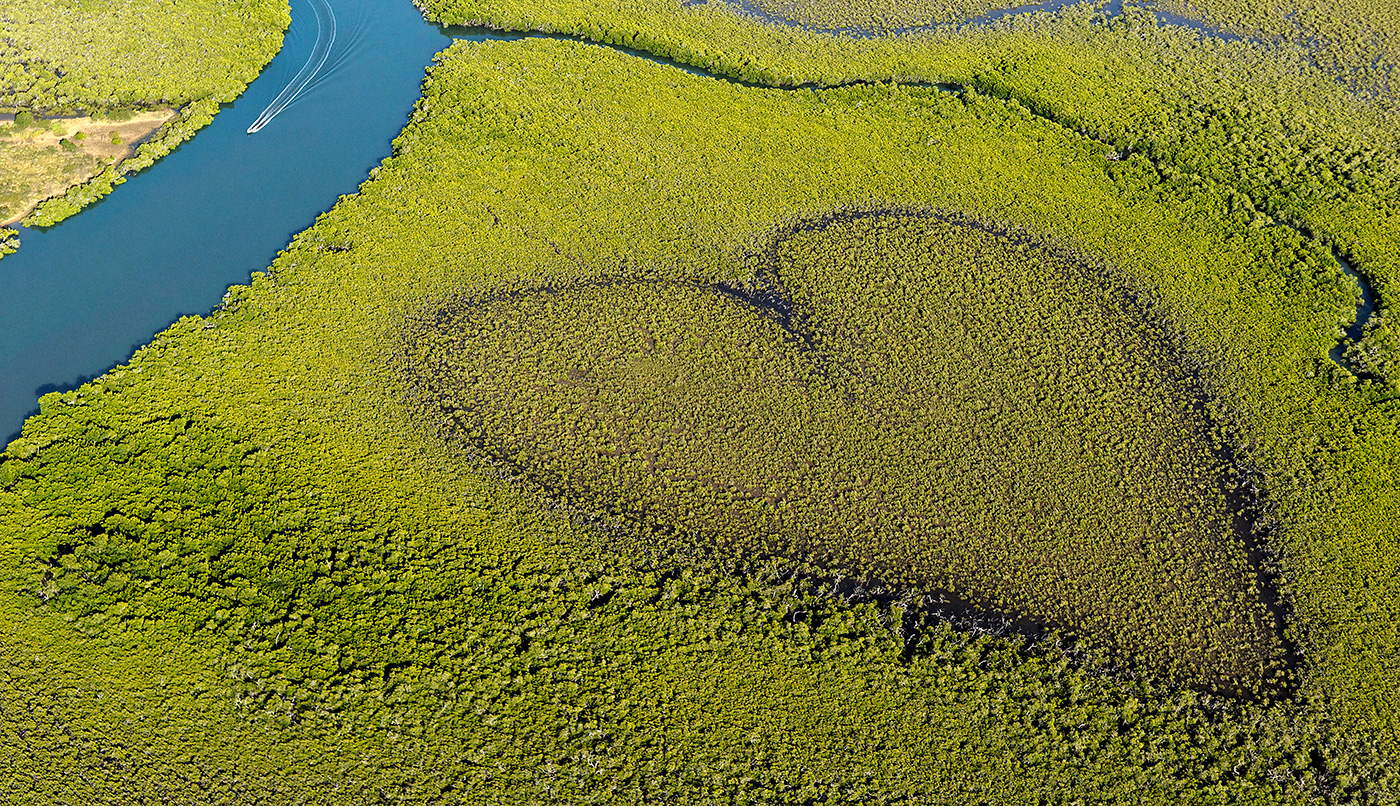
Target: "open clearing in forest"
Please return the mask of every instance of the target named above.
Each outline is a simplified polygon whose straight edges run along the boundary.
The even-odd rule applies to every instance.
[[[651,544],[656,529],[740,557],[795,553],[844,573],[873,574],[886,582],[944,591],[977,605],[1069,627],[1172,679],[1246,690],[1279,671],[1280,648],[1244,554],[1248,523],[1236,523],[1229,502],[1236,480],[1216,456],[1222,436],[1204,414],[1199,389],[1133,297],[1088,269],[1030,243],[935,217],[843,214],[779,238],[759,269],[755,288],[768,304],[756,307],[737,292],[675,283],[605,282],[461,302],[427,317],[405,350],[425,421],[447,423],[442,434],[506,463],[570,506],[633,522]]]

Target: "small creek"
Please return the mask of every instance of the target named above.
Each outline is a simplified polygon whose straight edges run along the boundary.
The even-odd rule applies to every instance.
[[[282,50],[236,102],[226,107],[210,126],[148,170],[130,178],[112,196],[48,230],[20,229],[22,249],[0,261],[0,447],[12,440],[42,394],[78,386],[117,365],[181,315],[211,310],[230,285],[247,282],[251,272],[265,268],[294,234],[306,228],[341,195],[354,192],[373,167],[386,157],[419,95],[425,66],[454,39],[579,38],[537,33],[503,33],[480,28],[443,28],[427,22],[407,0],[334,0],[339,35],[317,71],[255,135],[246,133],[286,87],[296,83],[319,41],[317,11],[311,0],[292,0],[292,20]],[[1059,9],[1072,0],[1049,0],[1043,4],[1005,9],[975,20],[983,23],[1015,13]],[[1375,305],[1369,283],[1343,264],[1362,289],[1365,313],[1347,335],[1354,340]],[[700,75],[706,72],[625,47],[611,48]],[[1122,0],[1111,0],[1106,15],[1120,13]],[[1182,22],[1212,35],[1223,36],[1189,20]],[[961,91],[956,85],[937,85],[942,90]]]
[[[1340,367],[1349,371],[1354,371],[1344,357],[1347,347],[1360,341],[1364,334],[1365,328],[1376,310],[1377,300],[1370,282],[1365,276],[1355,270],[1353,266],[1341,253],[1334,249],[1332,253],[1341,272],[1355,284],[1359,292],[1355,318],[1352,324],[1345,329],[1344,336],[1329,352],[1330,359]]]

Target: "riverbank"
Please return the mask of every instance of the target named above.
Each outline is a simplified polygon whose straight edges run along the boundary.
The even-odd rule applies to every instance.
[[[1385,693],[1394,691],[1395,518],[1395,408],[1323,356],[1356,302],[1321,240],[1279,224],[1266,178],[1200,160],[1264,148],[1244,113],[1216,104],[1199,118],[1234,149],[1171,148],[1195,135],[1137,143],[1091,103],[1118,103],[1141,126],[1160,97],[1106,70],[1081,72],[1082,98],[1061,66],[1093,48],[1132,55],[1136,36],[1178,36],[1129,15],[1107,25],[1084,18],[1081,41],[993,31],[1006,63],[977,69],[977,52],[913,55],[899,76],[965,82],[966,93],[876,82],[781,92],[685,75],[591,45],[553,41],[459,46],[438,58],[394,156],[287,245],[291,194],[337,188],[312,162],[391,113],[370,114],[363,91],[314,107],[350,78],[344,71],[253,138],[242,132],[267,97],[250,97],[162,167],[67,226],[34,237],[1,276],[0,321],[17,333],[12,389],[73,390],[54,345],[81,336],[106,345],[225,292],[217,280],[259,267],[257,237],[286,249],[207,317],[183,317],[123,365],[70,392],[50,395],[0,461],[1,570],[15,582],[0,594],[13,700],[52,718],[0,725],[29,744],[0,745],[16,791],[43,803],[123,790],[134,800],[438,800],[465,797],[583,801],[602,791],[689,802],[735,790],[759,799],[934,802],[957,790],[991,801],[1177,802],[1202,799],[1311,804],[1325,785],[1339,803],[1386,787]],[[403,323],[456,294],[571,287],[628,267],[678,286],[753,278],[777,230],[855,201],[968,211],[1090,254],[1154,305],[1212,402],[1212,448],[1228,447],[1268,506],[1243,542],[1292,609],[1284,630],[1304,656],[1288,698],[1238,701],[1170,687],[1064,650],[1063,635],[1013,637],[924,629],[903,602],[850,602],[840,586],[793,574],[793,557],[670,551],[666,533],[608,528],[628,516],[699,530],[705,522],[668,501],[596,524],[588,511],[480,471],[403,405],[406,385],[389,366]],[[1146,374],[1115,359],[1127,336],[1087,318],[1048,319],[1039,306],[1098,295],[1045,293],[1046,283],[978,285],[987,270],[944,270],[916,309],[906,282],[923,258],[866,260],[874,234],[786,262],[814,288],[856,288],[795,310],[853,322],[871,360],[831,361],[855,379],[916,379],[871,396],[813,385],[786,407],[754,404],[796,375],[752,371],[757,358],[786,351],[785,336],[718,304],[729,320],[621,298],[647,315],[554,316],[553,339],[619,320],[606,342],[632,346],[619,377],[666,380],[653,354],[728,342],[727,356],[674,363],[731,385],[722,414],[764,408],[697,446],[693,405],[652,405],[680,422],[661,447],[785,482],[767,511],[745,483],[713,486],[671,466],[678,493],[820,526],[827,511],[890,540],[926,529],[929,567],[992,569],[1066,611],[1083,598],[1032,563],[995,561],[998,552],[1053,553],[1099,522],[1059,514],[1101,501],[1074,492],[1143,449],[1073,440],[1042,461],[1043,441],[1093,428],[1129,436],[1137,415],[1175,416],[1176,406],[1131,404]],[[1050,572],[1142,585],[1141,567],[1173,582],[1108,613],[1140,625],[1176,611],[1203,618],[1219,605],[1183,607],[1170,541],[1203,537],[1177,520],[1164,529],[1112,529],[1125,543]],[[921,427],[916,456],[856,434],[809,452],[760,434],[781,417],[817,434],[848,399]],[[987,528],[983,549],[966,514],[1023,504],[1030,528]],[[598,411],[598,434],[657,425],[628,399]],[[936,491],[912,496],[836,452],[873,456]],[[630,440],[581,458],[637,471],[658,465]],[[1094,487],[1169,511],[1130,470]],[[1063,349],[996,349],[999,332],[1038,340],[1056,320]],[[907,240],[899,255],[952,255],[967,239]],[[1081,367],[1121,367],[1081,394],[1049,394],[1056,384],[1082,383]],[[328,163],[359,183],[361,163],[339,150]],[[859,359],[853,338],[826,339],[831,356]],[[534,390],[477,375],[492,397]],[[166,303],[156,297],[197,279],[205,290]],[[999,471],[986,449],[1014,458],[1031,473]],[[91,262],[44,242],[94,244]],[[374,74],[402,64],[372,44]],[[1032,378],[1003,393],[985,384],[997,376]],[[1066,89],[1017,82],[1017,65]],[[83,303],[61,297],[78,265]],[[1383,278],[1386,261],[1361,251],[1357,261]],[[551,392],[587,392],[584,372]],[[857,272],[816,261],[849,253]],[[1322,177],[1317,162],[1277,170]]]
[[[96,176],[81,184],[70,188],[61,196],[55,196],[44,200],[21,222],[28,227],[48,227],[74,215],[87,206],[110,194],[115,187],[125,182],[127,178],[149,167],[212,122],[219,109],[219,104],[211,99],[190,103],[154,135],[138,145],[133,155],[126,160],[108,167]]]
[[[170,124],[209,104],[214,110],[237,97],[278,52],[291,17],[287,0],[194,1],[175,13],[164,3],[148,0],[55,10],[49,0],[12,0],[0,18],[0,122],[11,124],[16,113],[23,119],[27,112],[52,118],[91,110],[153,109],[127,120],[104,123],[99,132],[81,128],[89,137],[82,141],[60,135],[48,142],[7,149],[0,138],[0,225],[50,226],[109,193],[126,176],[146,166],[131,164],[170,151],[208,121],[169,139]],[[12,229],[0,238],[0,257],[16,250],[17,237]],[[151,137],[168,143],[164,150],[137,147]]]
[[[173,108],[137,113],[122,121],[82,116],[38,120],[26,126],[12,122],[0,126],[0,226],[8,226],[24,219],[46,199],[65,194],[69,189],[81,185],[109,168],[115,168],[135,154],[137,148],[178,115]]]
[[[419,95],[424,66],[451,41],[411,7],[367,1],[335,0],[345,35],[327,61],[328,79],[317,83],[256,136],[245,131],[308,59],[316,25],[310,6],[301,3],[286,46],[264,74],[231,105],[211,99],[188,105],[119,167],[44,203],[17,227],[0,230],[14,234],[0,252],[22,241],[22,248],[0,260],[0,410],[8,424],[3,436],[14,434],[45,391],[70,388],[103,373],[184,313],[210,310],[231,286],[268,265],[294,232],[308,226],[340,196],[352,192],[387,154]],[[81,210],[57,227],[50,223]],[[91,202],[112,190],[98,205]]]

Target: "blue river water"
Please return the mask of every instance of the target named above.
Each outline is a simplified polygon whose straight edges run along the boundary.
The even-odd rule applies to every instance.
[[[354,192],[373,166],[391,153],[390,143],[407,121],[431,58],[457,38],[485,38],[484,34],[454,30],[451,36],[425,20],[408,0],[333,0],[340,27],[337,42],[321,73],[295,101],[256,135],[245,130],[305,64],[317,38],[316,15],[308,0],[292,0],[292,22],[281,51],[250,87],[207,128],[145,172],[131,178],[106,199],[46,231],[22,229],[20,251],[0,259],[0,447],[18,435],[24,417],[37,410],[37,397],[48,391],[70,389],[129,359],[133,351],[183,314],[205,313],[216,305],[230,285],[247,282],[251,272],[265,268],[294,233],[306,228],[341,195]]]

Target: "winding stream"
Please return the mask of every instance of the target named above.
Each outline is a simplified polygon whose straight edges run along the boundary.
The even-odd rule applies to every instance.
[[[406,0],[337,0],[334,13],[325,0],[296,1],[283,49],[246,92],[194,138],[98,204],[48,230],[21,229],[22,249],[0,261],[0,447],[12,440],[42,394],[78,386],[117,365],[184,313],[209,311],[229,288],[269,265],[281,247],[344,194],[353,193],[372,168],[391,153],[391,141],[402,128],[419,95],[425,66],[454,39],[518,39],[527,36],[570,37],[435,26]],[[1369,284],[1357,275],[1367,312],[1348,333],[1354,341],[1375,303]],[[1049,1],[999,12],[996,16],[1065,6],[1070,0]],[[699,75],[709,75],[694,68],[621,47],[614,48]],[[1113,0],[1105,13],[1121,8],[1121,0]],[[1342,344],[1332,357],[1341,364]]]
[[[1360,341],[1364,335],[1365,329],[1377,308],[1377,299],[1368,278],[1356,271],[1350,261],[1334,248],[1332,254],[1340,271],[1356,286],[1359,293],[1355,318],[1352,324],[1345,329],[1343,337],[1329,352],[1330,359],[1340,367],[1349,371],[1354,371],[1345,359],[1345,353],[1348,346]]]

